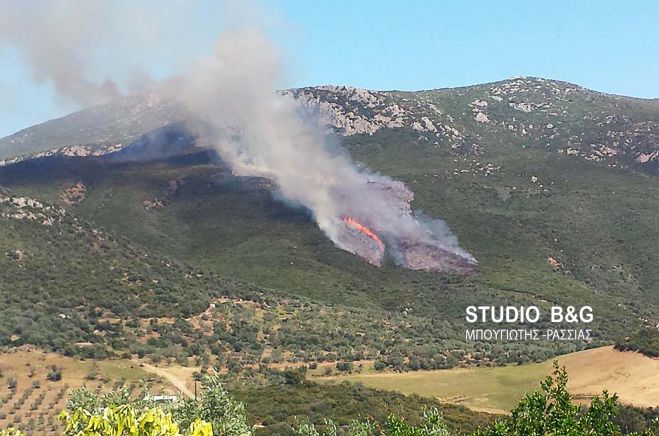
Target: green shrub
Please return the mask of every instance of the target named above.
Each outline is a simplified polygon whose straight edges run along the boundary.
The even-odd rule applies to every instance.
[[[659,330],[655,328],[646,327],[648,328],[643,328],[631,336],[619,341],[615,343],[615,348],[620,351],[636,351],[653,358],[659,357]]]
[[[49,381],[60,381],[62,378],[62,373],[61,369],[54,365],[50,367],[50,371],[48,373],[46,377]]]

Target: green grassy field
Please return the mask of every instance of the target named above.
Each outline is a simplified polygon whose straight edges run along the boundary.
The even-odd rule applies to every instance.
[[[310,378],[331,383],[348,381],[379,389],[389,390],[435,398],[451,403],[464,405],[475,410],[504,413],[512,409],[525,394],[538,389],[539,382],[552,371],[553,361],[501,367],[460,368],[443,370],[400,373],[379,373],[366,370],[360,374],[324,377],[319,370]],[[621,402],[641,407],[659,407],[659,379],[655,376],[659,370],[659,361],[636,353],[615,351],[612,347],[602,347],[569,354],[558,358],[559,364],[566,367],[570,380],[568,387],[572,395],[579,400],[585,400],[606,390],[619,395]]]
[[[373,373],[369,374],[328,377],[322,377],[318,379],[330,382],[346,381],[363,384],[369,387],[386,390],[392,390],[405,394],[415,394],[427,397],[437,398],[449,403],[464,405],[475,410],[503,413],[513,408],[525,393],[535,390],[538,386],[539,381],[551,371],[551,363],[546,362],[505,367],[443,370],[426,372],[402,373]]]

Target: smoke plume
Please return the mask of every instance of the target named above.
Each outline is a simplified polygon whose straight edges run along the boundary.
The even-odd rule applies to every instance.
[[[85,107],[108,101],[126,93],[144,90],[156,84],[149,72],[159,60],[174,58],[184,51],[183,47],[191,40],[169,29],[179,29],[177,21],[194,7],[197,1],[172,0],[165,2],[154,0],[142,0],[138,3],[131,0],[80,1],[76,0],[0,0],[0,49],[8,47],[16,51],[22,62],[29,70],[35,81],[51,85],[56,94],[67,107]],[[165,49],[170,56],[164,55]]]
[[[475,259],[459,247],[456,239],[442,221],[415,217],[410,208],[413,194],[405,185],[388,177],[358,169],[346,154],[329,145],[320,121],[304,111],[292,97],[275,92],[281,84],[279,52],[257,28],[246,27],[222,34],[213,53],[193,66],[179,85],[179,96],[193,115],[203,121],[203,127],[197,126],[198,134],[209,140],[237,175],[265,177],[275,182],[284,197],[309,209],[321,229],[338,247],[360,255],[376,265],[381,265],[385,246],[388,253],[401,264],[416,269],[468,272],[475,268]]]
[[[280,54],[256,23],[262,17],[251,1],[225,2],[226,22],[238,25],[220,35],[213,53],[193,63],[182,76],[159,86],[174,98],[180,100],[198,122],[190,126],[191,132],[212,144],[237,175],[266,177],[276,183],[283,197],[308,209],[321,229],[338,247],[356,254],[376,265],[381,265],[386,254],[408,268],[471,273],[475,270],[476,260],[460,247],[444,222],[413,214],[410,205],[414,195],[404,184],[385,176],[359,169],[345,152],[330,144],[321,121],[297,104],[294,98],[275,91],[284,87]],[[152,51],[173,50],[165,57],[176,58],[189,38],[171,31],[185,28],[194,35],[193,28],[177,25],[190,18],[196,2],[171,0],[165,7],[161,1],[144,1],[137,5],[132,1],[0,0],[0,42],[16,48],[36,80],[51,83],[60,96],[84,106],[109,100],[131,89],[130,83],[153,84],[141,67],[154,57]],[[112,77],[103,75],[112,70]]]

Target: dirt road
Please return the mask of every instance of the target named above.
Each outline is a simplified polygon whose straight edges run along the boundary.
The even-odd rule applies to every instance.
[[[150,364],[144,362],[140,362],[143,369],[146,371],[150,372],[163,378],[170,382],[173,386],[181,392],[181,393],[189,398],[194,398],[194,393],[187,387],[186,383],[186,379],[175,373],[172,369],[168,368],[157,367]]]

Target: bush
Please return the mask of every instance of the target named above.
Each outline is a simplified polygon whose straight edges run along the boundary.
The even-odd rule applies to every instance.
[[[354,366],[352,362],[337,362],[336,365],[336,369],[339,371],[345,372],[349,372],[353,371],[354,367]]]
[[[50,381],[60,381],[62,378],[62,373],[61,369],[53,365],[48,373],[46,378]]]
[[[202,381],[202,388],[198,401],[187,400],[180,404],[169,407],[154,407],[150,401],[131,401],[127,391],[121,390],[100,397],[84,388],[78,389],[71,394],[66,411],[62,413],[60,418],[65,424],[65,436],[104,435],[122,435],[126,433],[113,433],[121,427],[125,428],[134,427],[140,436],[161,435],[183,435],[206,436],[216,435],[229,436],[247,436],[251,434],[243,404],[233,399],[222,386],[218,377],[205,377]]]
[[[555,361],[553,376],[548,376],[541,384],[541,391],[526,395],[512,412],[510,417],[495,422],[491,428],[477,432],[475,436],[487,436],[568,435],[584,435],[613,436],[621,434],[619,426],[612,421],[618,413],[617,395],[610,396],[605,390],[601,397],[593,397],[590,407],[582,407],[573,403],[567,389],[568,376],[564,368],[560,368]],[[650,429],[646,434],[649,436],[654,434]]]
[[[438,410],[433,408],[423,412],[423,419],[421,424],[417,426],[412,425],[404,419],[394,415],[389,416],[383,426],[380,425],[372,420],[358,421],[353,421],[344,432],[340,432],[336,424],[330,420],[326,420],[320,430],[313,424],[307,420],[298,425],[294,433],[300,436],[336,436],[340,434],[348,436],[450,436],[453,434],[443,421],[442,416]]]
[[[295,369],[288,369],[284,370],[282,374],[284,378],[285,383],[291,385],[295,385],[304,384],[306,377],[306,371],[307,371],[306,367],[302,367]]]

